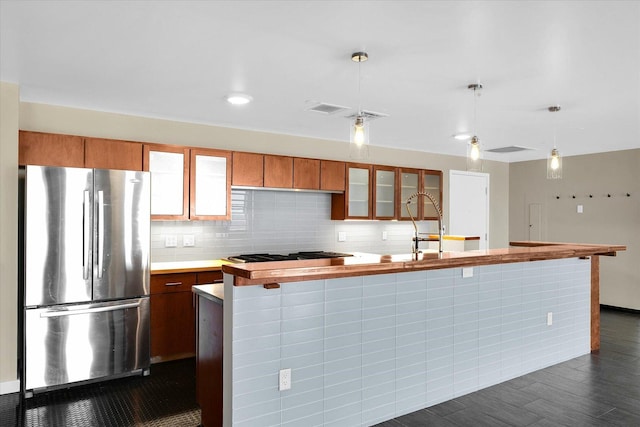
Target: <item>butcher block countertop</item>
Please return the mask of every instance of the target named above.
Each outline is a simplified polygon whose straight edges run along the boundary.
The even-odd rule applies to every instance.
[[[496,264],[546,260],[600,255],[615,256],[616,252],[626,250],[626,246],[620,245],[560,243],[538,242],[511,242],[512,247],[507,248],[458,252],[446,252],[439,254],[435,251],[427,251],[422,254],[422,259],[412,260],[412,254],[390,255],[356,254],[352,257],[314,260],[284,261],[238,264],[227,264],[222,266],[222,271],[234,276],[234,286],[256,285],[275,286],[280,283],[298,281],[316,280],[369,275],[409,272],[435,269],[478,266]]]
[[[157,262],[151,263],[151,275],[161,274],[184,273],[221,270],[222,265],[228,264],[229,262],[221,260],[202,260],[198,261],[167,262]]]

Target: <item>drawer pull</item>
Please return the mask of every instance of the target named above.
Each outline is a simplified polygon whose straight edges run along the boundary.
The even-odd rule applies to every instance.
[[[184,284],[181,282],[169,282],[164,284],[166,285],[164,286],[178,286]]]

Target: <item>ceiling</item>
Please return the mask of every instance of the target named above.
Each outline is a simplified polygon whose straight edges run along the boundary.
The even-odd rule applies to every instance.
[[[532,150],[505,154],[486,153],[485,158],[509,162],[545,158],[552,147],[555,133],[558,148],[564,156],[636,148],[640,148],[640,1],[159,1],[0,1],[0,80],[19,84],[21,100],[159,118],[343,141],[348,142],[350,121],[344,117],[358,108],[389,115],[370,122],[371,145],[464,156],[467,144],[451,138],[454,133],[474,130],[474,97],[467,84],[480,82],[485,86],[476,102],[476,132],[486,149],[518,145]],[[253,103],[240,107],[227,104],[223,97],[230,92],[243,92],[253,96]],[[318,102],[347,106],[350,110],[328,115],[306,110]],[[359,65],[350,60],[352,51],[367,51],[370,60]],[[557,103],[563,107],[559,113],[549,113],[546,108]]]

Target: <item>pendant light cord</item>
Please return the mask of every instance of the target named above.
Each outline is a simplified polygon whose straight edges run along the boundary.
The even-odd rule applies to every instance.
[[[361,107],[361,62],[363,61],[358,61],[358,115],[361,115],[362,112]]]
[[[477,98],[476,100],[477,94],[476,95],[477,88],[474,88],[473,97],[474,95],[474,104],[473,102],[474,108],[474,127],[473,132],[474,136],[477,136]]]

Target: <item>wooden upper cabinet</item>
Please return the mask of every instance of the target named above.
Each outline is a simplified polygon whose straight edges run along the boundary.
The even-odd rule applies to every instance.
[[[331,219],[335,220],[354,219],[372,219],[372,185],[373,165],[352,163],[346,163],[346,189],[344,193],[336,194],[332,194],[332,202]]]
[[[93,138],[84,138],[85,145],[84,150],[85,160],[84,165],[88,168],[113,169],[141,171],[143,166],[143,152],[142,143],[117,140]]]
[[[346,168],[344,162],[337,161],[321,160],[320,163],[320,189],[328,191],[344,191],[346,182],[345,173]]]
[[[385,166],[373,166],[373,180],[372,192],[373,200],[373,217],[376,219],[395,219],[397,216],[397,189],[396,168]]]
[[[190,149],[190,220],[231,220],[231,171],[232,153],[228,151],[208,149]]]
[[[399,219],[409,220],[412,215],[415,220],[420,220],[422,217],[422,208],[421,204],[423,200],[423,196],[419,196],[414,198],[409,206],[411,214],[407,210],[406,200],[412,195],[422,190],[420,183],[421,171],[417,169],[399,168],[398,173],[398,198],[397,203],[399,207]]]
[[[423,183],[423,191],[424,191],[432,195],[438,201],[441,211],[442,209],[442,199],[443,195],[442,186],[442,171],[434,170],[422,170]],[[424,198],[422,214],[422,218],[426,220],[433,220],[438,219],[439,214],[431,202],[425,197]]]
[[[293,157],[270,155],[264,155],[264,187],[277,188],[293,188]]]
[[[293,188],[298,189],[303,189],[320,190],[320,160],[303,158],[293,158]]]
[[[26,131],[19,131],[19,154],[18,161],[19,165],[38,165],[68,167],[84,167],[84,144],[83,137],[70,135],[58,134],[54,134]]]
[[[233,152],[232,177],[232,185],[240,186],[261,187],[264,185],[264,154],[237,152]]]
[[[187,220],[189,216],[189,148],[151,144],[145,144],[143,154],[143,170],[151,173],[151,220]]]

